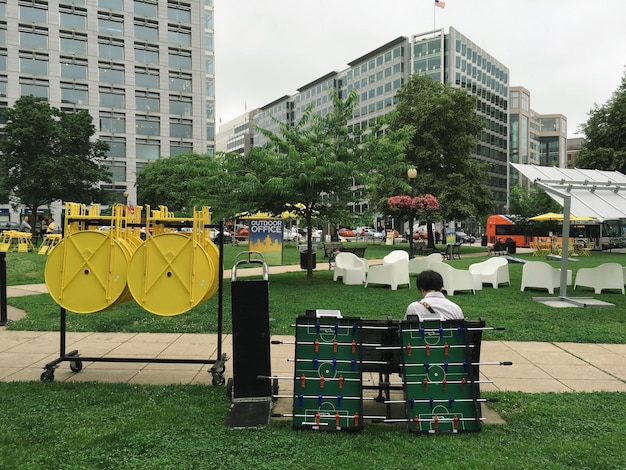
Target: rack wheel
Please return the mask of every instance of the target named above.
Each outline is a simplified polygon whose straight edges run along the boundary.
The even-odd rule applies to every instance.
[[[54,380],[54,369],[47,369],[41,374],[40,379],[40,381],[45,382],[53,382]]]
[[[233,396],[234,381],[233,378],[229,378],[227,381],[226,386],[226,394],[228,398],[232,400]]]
[[[76,360],[74,361],[70,361],[69,365],[71,371],[76,373],[81,371],[83,367],[83,364],[81,360]]]

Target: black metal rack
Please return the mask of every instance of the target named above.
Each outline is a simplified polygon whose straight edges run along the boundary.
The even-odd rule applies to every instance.
[[[212,385],[222,385],[225,381],[223,376],[225,369],[225,364],[229,357],[222,351],[223,311],[223,258],[224,252],[223,235],[223,221],[217,224],[206,224],[205,228],[214,228],[218,229],[219,238],[218,242],[219,254],[218,281],[218,309],[217,342],[217,357],[213,359],[142,358],[138,357],[103,357],[81,356],[77,349],[66,353],[66,308],[60,307],[60,354],[58,358],[46,364],[40,377],[40,381],[49,382],[54,381],[54,372],[61,362],[69,362],[70,369],[74,372],[78,372],[82,369],[84,361],[91,362],[158,363],[168,363],[211,364]],[[102,219],[96,218],[87,220],[79,219],[87,226],[102,225]],[[168,223],[163,221],[158,222],[170,227],[179,227],[190,226],[180,222]],[[126,224],[130,226],[141,224]],[[68,222],[72,222],[71,218]]]

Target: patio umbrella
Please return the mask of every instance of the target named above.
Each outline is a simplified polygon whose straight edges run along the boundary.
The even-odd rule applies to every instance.
[[[542,214],[529,218],[529,220],[536,221],[562,221],[565,215],[561,214],[552,212]],[[570,222],[575,221],[594,221],[597,219],[590,217],[586,217],[582,216],[580,217],[570,214],[569,218]]]

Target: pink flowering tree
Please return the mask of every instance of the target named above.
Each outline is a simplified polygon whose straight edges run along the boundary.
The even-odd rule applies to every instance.
[[[387,201],[390,213],[406,218],[412,215],[415,219],[427,222],[428,234],[428,244],[434,248],[434,238],[432,232],[432,222],[438,217],[439,207],[439,203],[436,197],[431,194],[426,194],[412,197],[410,196],[401,195],[389,197]]]

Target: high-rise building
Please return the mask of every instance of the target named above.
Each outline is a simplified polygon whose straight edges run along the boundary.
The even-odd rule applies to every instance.
[[[10,107],[22,96],[31,95],[46,100],[53,106],[69,112],[85,108],[92,115],[97,131],[96,137],[111,145],[107,161],[113,175],[113,183],[104,187],[122,202],[123,191],[129,191],[129,203],[136,203],[136,172],[153,160],[189,151],[212,154],[215,146],[214,51],[213,0],[0,0],[0,109]]]
[[[397,90],[415,73],[427,74],[434,79],[466,90],[477,98],[476,113],[485,119],[486,124],[473,155],[477,159],[490,164],[489,185],[494,194],[494,212],[504,207],[507,195],[508,155],[508,113],[509,69],[483,49],[452,27],[447,33],[442,30],[435,30],[409,37],[401,36],[348,63],[349,67],[339,72],[331,72],[299,88],[295,95],[286,95],[259,109],[254,123],[259,127],[277,131],[277,121],[289,124],[298,122],[306,108],[312,105],[314,113],[325,115],[333,108],[328,91],[333,90],[342,98],[356,88],[359,101],[349,125],[364,127],[377,117],[388,113],[395,107]],[[257,131],[254,136],[254,145],[263,145],[265,138]],[[367,209],[367,201],[352,208],[356,213]]]

